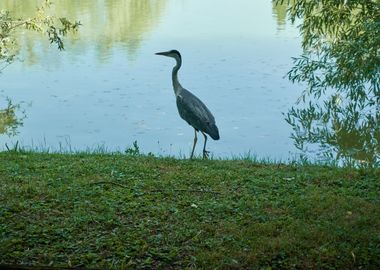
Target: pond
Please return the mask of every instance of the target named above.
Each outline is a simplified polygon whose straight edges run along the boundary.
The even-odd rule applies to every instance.
[[[171,82],[171,70],[175,63],[172,59],[153,54],[157,52],[173,49],[181,51],[183,63],[179,76],[181,84],[200,98],[214,114],[222,138],[218,141],[208,140],[208,149],[214,157],[244,156],[249,153],[264,158],[287,160],[293,158],[298,152],[290,138],[291,128],[284,120],[284,113],[293,105],[303,88],[288,81],[286,74],[292,66],[291,58],[301,54],[300,37],[296,26],[285,22],[285,6],[276,7],[268,0],[253,1],[249,0],[219,1],[217,8],[214,1],[188,0],[107,0],[55,1],[53,9],[58,15],[81,21],[82,25],[78,33],[69,35],[65,40],[65,51],[60,52],[39,35],[25,32],[20,33],[21,60],[7,67],[0,76],[0,95],[2,99],[8,97],[22,108],[19,112],[26,115],[14,136],[0,136],[1,149],[17,142],[23,146],[46,150],[82,150],[102,148],[109,151],[124,150],[136,141],[142,152],[160,155],[189,156],[193,142],[194,130],[179,117]],[[33,13],[39,1],[1,0],[0,9],[8,9],[17,16],[27,16]],[[201,154],[203,139],[201,135],[195,153]]]

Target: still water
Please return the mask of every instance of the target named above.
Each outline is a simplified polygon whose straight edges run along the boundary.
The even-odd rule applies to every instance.
[[[151,152],[160,155],[189,155],[193,140],[193,129],[179,117],[171,84],[171,70],[175,60],[153,54],[160,51],[176,49],[182,53],[183,65],[179,73],[179,78],[182,85],[203,100],[215,116],[221,137],[219,141],[208,140],[208,149],[214,157],[227,157],[243,155],[249,152],[258,156],[286,160],[298,153],[290,138],[291,128],[284,120],[283,114],[294,104],[302,89],[300,85],[293,85],[285,77],[292,65],[291,57],[297,56],[301,53],[299,32],[295,26],[285,22],[285,7],[274,7],[270,0],[250,0],[218,1],[217,9],[214,1],[190,0],[82,0],[78,0],[55,1],[53,9],[58,15],[81,21],[82,26],[77,34],[72,34],[65,39],[65,51],[60,52],[37,34],[19,33],[21,48],[20,61],[9,66],[0,76],[0,98],[8,97],[15,103],[20,103],[26,117],[14,136],[0,135],[1,149],[18,141],[21,145],[46,149],[86,150],[102,146],[110,150],[124,150],[136,140],[143,153]],[[31,16],[40,1],[1,0],[0,9],[8,9],[17,16]],[[201,154],[202,137],[196,150],[196,154]]]

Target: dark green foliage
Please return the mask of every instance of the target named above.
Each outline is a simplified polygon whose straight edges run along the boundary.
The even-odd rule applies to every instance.
[[[15,32],[23,28],[33,31],[42,33],[48,36],[49,42],[56,44],[59,50],[64,50],[64,45],[62,39],[67,33],[76,31],[81,24],[78,22],[72,22],[64,18],[57,18],[54,16],[48,15],[48,11],[51,5],[51,0],[44,0],[42,5],[36,9],[35,16],[30,18],[14,18],[9,11],[3,10],[0,13],[0,64],[2,64],[1,70],[14,61],[19,51],[19,45],[15,36]]]
[[[6,10],[0,10],[0,72],[9,65],[15,61],[20,50],[20,46],[16,36],[16,31],[23,29],[27,29],[31,31],[40,32],[47,36],[50,42],[51,43],[56,44],[59,50],[64,50],[63,38],[67,33],[76,31],[81,24],[78,22],[72,22],[64,18],[57,18],[47,14],[51,4],[50,0],[44,0],[43,4],[38,8],[36,10],[35,16],[30,18],[14,18],[10,12]],[[19,116],[15,114],[20,108],[20,104],[15,105],[8,101],[8,107],[4,109],[0,109],[0,134],[13,135],[17,134],[17,127],[22,125],[25,115]]]
[[[62,37],[66,35],[69,31],[76,31],[80,25],[80,23],[78,22],[71,22],[65,18],[59,18],[60,26],[50,25],[49,26],[47,30],[47,32],[50,42],[56,44],[59,50],[63,50],[64,49],[64,45],[62,39]]]
[[[102,268],[127,268],[182,269],[186,268],[259,269],[379,269],[380,265],[380,171],[375,169],[370,170],[306,165],[261,164],[246,160],[180,160],[139,155],[106,154],[44,154],[11,151],[0,153],[0,263],[16,264],[49,265],[62,267],[75,266]]]
[[[136,156],[140,155],[140,151],[139,147],[136,140],[135,142],[134,140],[132,147],[128,148],[125,150],[125,154],[129,155]]]
[[[355,161],[362,165],[377,166],[380,161],[380,45],[380,2],[376,0],[338,0],[330,1],[322,0],[314,1],[294,0],[289,3],[288,15],[293,22],[301,18],[300,29],[303,39],[303,54],[299,57],[294,59],[294,66],[288,75],[291,81],[305,84],[306,88],[299,101],[306,102],[291,110],[287,115],[286,119],[293,127],[296,146],[304,150],[307,144],[319,143],[325,154],[335,153],[337,157],[349,162]]]

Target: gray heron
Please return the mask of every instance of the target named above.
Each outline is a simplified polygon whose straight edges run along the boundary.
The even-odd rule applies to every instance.
[[[177,50],[171,50],[169,51],[156,53],[156,55],[161,55],[174,58],[176,60],[176,64],[173,68],[172,73],[172,82],[174,91],[176,98],[176,102],[179,114],[181,118],[185,120],[188,124],[194,128],[194,141],[190,159],[192,159],[194,154],[195,147],[197,142],[197,132],[199,131],[203,134],[204,138],[203,154],[203,158],[208,158],[208,151],[206,151],[207,133],[213,140],[219,140],[219,132],[215,122],[215,119],[211,112],[201,100],[189,91],[182,87],[178,80],[178,72],[182,64],[182,60],[181,55]]]

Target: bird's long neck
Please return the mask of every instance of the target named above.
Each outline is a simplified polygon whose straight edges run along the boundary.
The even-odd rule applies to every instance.
[[[179,95],[179,93],[182,89],[182,87],[178,80],[178,72],[181,66],[182,62],[180,58],[175,58],[176,62],[176,64],[173,68],[172,73],[172,78],[173,88],[176,95]]]

